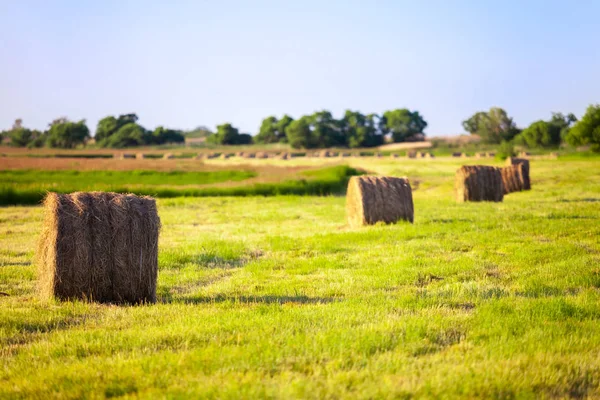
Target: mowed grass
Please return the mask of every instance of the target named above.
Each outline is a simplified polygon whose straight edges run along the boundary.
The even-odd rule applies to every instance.
[[[159,259],[158,305],[124,307],[81,303],[40,302],[35,295],[34,248],[42,217],[40,207],[0,207],[0,291],[8,295],[0,297],[0,398],[164,397],[173,398],[479,398],[600,397],[600,170],[598,161],[532,161],[532,191],[507,195],[503,203],[454,203],[453,174],[459,162],[403,163],[372,160],[362,164],[369,170],[411,177],[414,182],[415,223],[349,229],[345,222],[344,197],[268,197],[178,198],[158,200],[163,225]]]

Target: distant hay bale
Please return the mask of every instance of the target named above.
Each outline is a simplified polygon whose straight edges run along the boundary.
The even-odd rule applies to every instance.
[[[247,159],[251,159],[256,157],[257,156],[253,153],[249,153],[245,152],[243,157]]]
[[[218,157],[218,154],[216,153],[208,153],[206,156],[207,159],[214,159]]]
[[[163,159],[173,159],[175,158],[174,154],[170,153],[166,153],[163,155]]]
[[[317,156],[318,157],[326,158],[331,157],[331,153],[329,151],[325,150],[324,150],[320,152],[319,152]]]
[[[558,157],[558,153],[556,152],[551,152],[548,156],[549,159],[557,159]]]
[[[486,154],[482,152],[479,152],[475,153],[475,158],[478,159],[485,158],[486,156]]]
[[[519,163],[519,164],[507,166],[500,169],[503,183],[504,190],[504,194],[508,194],[510,193],[524,190],[525,183],[524,174],[525,168],[526,168],[524,163]]]
[[[394,223],[400,220],[405,220],[412,223],[414,219],[414,211],[411,187],[407,179],[391,177],[359,176],[355,176],[350,179],[347,192],[346,207],[348,223],[352,227],[374,224],[378,222]]]
[[[265,159],[269,157],[268,153],[264,152],[257,152],[255,158],[260,159]]]
[[[455,152],[453,154],[452,152],[452,157],[457,157],[455,158],[462,157],[463,153]]]
[[[142,153],[137,153],[136,155],[136,159],[145,159],[145,155]]]
[[[492,166],[463,166],[456,171],[455,186],[456,196],[457,202],[474,201],[490,201],[499,202],[503,200],[504,190],[500,169]]]
[[[291,158],[289,153],[285,152],[283,152],[277,156],[277,159],[285,160],[289,160],[287,159]]]
[[[488,152],[486,153],[487,157],[489,157],[491,158],[495,157],[495,153],[493,152]]]
[[[203,160],[205,158],[205,154],[203,153],[199,153],[193,158],[196,160]]]
[[[460,157],[463,158],[467,158],[469,157],[468,154],[463,152]]]
[[[340,152],[339,155],[340,158],[344,158],[351,157],[352,155],[352,153],[346,152]]]
[[[512,157],[508,157],[506,160],[505,165],[508,166],[514,165],[523,164],[523,170],[522,174],[523,178],[523,190],[531,190],[530,173],[530,164],[529,160],[521,158]]]
[[[158,265],[158,239],[160,223],[154,198],[103,192],[77,192],[63,195],[49,192],[44,201],[45,220],[37,251],[38,277],[40,294],[44,298],[56,298],[62,300],[80,299],[105,303],[132,303],[155,302]]]
[[[411,151],[407,152],[407,158],[417,158],[417,152],[415,151]]]
[[[390,158],[393,158],[394,159],[399,157],[399,155],[395,153],[391,153],[393,154],[390,154]]]
[[[242,159],[245,155],[245,152],[241,151],[238,152],[234,155],[237,157],[241,157]]]
[[[436,157],[431,153],[425,153],[425,158],[428,159],[432,159]]]
[[[382,153],[380,152],[378,152],[373,155],[377,158],[381,158],[382,157]]]
[[[135,154],[121,153],[117,153],[112,157],[120,160],[131,159],[135,159],[136,157],[136,155]]]
[[[222,159],[227,159],[231,157],[232,155],[229,153],[222,153],[219,158]]]

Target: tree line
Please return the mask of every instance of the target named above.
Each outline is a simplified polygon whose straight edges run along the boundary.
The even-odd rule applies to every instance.
[[[471,134],[477,134],[484,143],[499,144],[506,148],[515,145],[531,148],[555,148],[564,143],[574,146],[589,145],[593,151],[600,152],[600,104],[589,106],[581,120],[578,120],[574,114],[553,113],[549,120],[537,120],[524,129],[518,128],[515,123],[502,108],[494,107],[487,111],[478,112],[462,123],[464,129]]]
[[[324,110],[295,119],[287,114],[280,118],[271,115],[263,120],[256,136],[241,132],[230,123],[219,125],[214,133],[203,126],[189,132],[190,136],[205,137],[208,143],[220,145],[237,145],[286,143],[295,148],[317,148],[338,147],[359,148],[380,146],[387,141],[396,142],[423,140],[427,123],[418,111],[412,111],[404,108],[386,111],[381,114],[363,114],[357,111],[348,110],[337,120],[330,111]],[[552,113],[551,119],[535,121],[525,129],[520,129],[503,108],[494,107],[487,111],[480,111],[461,123],[465,131],[479,136],[484,143],[497,144],[510,148],[515,145],[533,148],[554,148],[566,143],[574,146],[590,145],[593,151],[600,151],[600,104],[589,106],[580,121],[572,114]],[[98,122],[94,138],[98,147],[117,148],[185,142],[185,132],[159,126],[153,132],[139,125],[137,114],[125,114],[117,116],[108,116]],[[0,140],[7,136],[13,146],[32,147],[74,148],[87,143],[92,137],[84,120],[74,122],[62,117],[51,122],[45,131],[32,130],[23,126],[22,120],[17,119],[10,130],[0,132]]]
[[[137,122],[139,117],[135,114],[124,114],[117,117],[111,116],[106,117],[98,122],[94,138],[97,146],[107,148],[121,148],[145,145],[158,145],[170,143],[185,143],[185,137],[182,131],[165,128],[161,126],[152,131],[146,129]],[[44,147],[71,149],[88,143],[91,138],[90,132],[84,120],[73,122],[64,117],[53,120],[45,131],[34,130],[24,127],[22,119],[17,119],[10,130],[0,132],[0,141],[5,137],[9,138],[11,145],[18,147],[27,147],[31,148]]]

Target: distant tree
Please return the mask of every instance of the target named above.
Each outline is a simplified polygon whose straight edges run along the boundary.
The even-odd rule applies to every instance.
[[[52,122],[48,131],[46,142],[49,147],[60,148],[73,148],[80,144],[84,144],[91,135],[84,119],[78,122],[73,122],[69,121],[65,118],[60,118]]]
[[[248,141],[247,137],[240,138],[239,130],[231,125],[230,123],[225,123],[217,126],[217,132],[213,135],[208,138],[209,142],[221,145],[232,145],[241,144],[240,141]]]
[[[98,144],[99,143],[107,139],[111,136],[116,133],[124,126],[131,123],[137,123],[138,119],[137,115],[133,113],[128,114],[123,114],[116,118],[113,116],[109,116],[104,118],[98,122],[94,138]]]
[[[26,146],[29,148],[40,148],[45,146],[47,141],[48,133],[35,130],[33,131],[32,131],[34,139],[30,141],[28,145]]]
[[[295,149],[304,148],[311,148],[316,147],[318,142],[314,138],[311,129],[309,117],[305,116],[293,121],[287,126],[286,131],[286,135],[288,143]]]
[[[237,143],[235,144],[242,145],[248,145],[253,144],[253,136],[247,133],[242,133],[238,135]]]
[[[311,127],[312,135],[315,141],[315,145],[322,148],[346,146],[346,139],[339,121],[332,117],[331,111],[323,110],[315,113],[308,117]]]
[[[513,143],[510,141],[503,140],[500,144],[499,148],[498,146],[496,157],[503,160],[504,159],[508,157],[512,157],[516,155],[514,148]]]
[[[7,132],[10,139],[10,145],[17,147],[26,147],[31,141],[35,139],[32,130],[22,127],[14,128]]]
[[[295,120],[293,118],[286,114],[277,122],[276,127],[276,134],[279,142],[287,142],[287,138],[286,131],[287,127]]]
[[[465,130],[472,134],[476,134],[480,136],[483,142],[490,143],[500,143],[504,140],[509,141],[513,139],[520,131],[516,126],[512,118],[508,117],[506,111],[501,108],[493,107],[487,112],[478,112],[467,120],[463,121],[463,126]]]
[[[280,138],[278,135],[278,119],[274,116],[270,116],[262,120],[261,126],[258,133],[255,138],[255,142],[263,144],[275,143],[279,142]]]
[[[590,105],[585,114],[570,130],[566,136],[566,139],[568,143],[575,146],[582,145],[590,145],[593,152],[600,152],[600,104]]]
[[[378,129],[378,124],[376,120],[378,118],[376,114],[370,114],[366,116],[357,111],[347,110],[341,122],[348,146],[352,148],[365,147],[373,147],[383,144],[383,136]]]
[[[410,137],[417,134],[422,133],[427,126],[427,122],[423,118],[418,111],[411,112],[409,109],[397,109],[384,112],[382,119],[384,130],[385,128],[385,133],[390,133],[394,142],[404,142]]]
[[[135,146],[141,146],[152,142],[152,134],[148,132],[141,126],[135,122],[131,122],[121,127],[116,133],[112,134],[102,142],[105,147],[116,148],[123,148]]]
[[[152,132],[151,139],[151,143],[147,144],[155,144],[160,145],[170,143],[185,143],[185,137],[181,131],[177,130],[169,129],[159,126]]]
[[[561,139],[567,135],[571,124],[576,121],[576,117],[572,114],[565,116],[560,113],[553,113],[552,119],[549,121],[537,121],[533,123],[527,128],[522,131],[515,139],[516,143],[523,142],[530,148],[541,147],[555,147],[560,145]]]

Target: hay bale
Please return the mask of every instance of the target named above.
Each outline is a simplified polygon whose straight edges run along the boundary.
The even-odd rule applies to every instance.
[[[479,152],[475,153],[475,158],[478,159],[485,158],[486,156],[486,154],[482,152]]]
[[[158,238],[160,223],[154,198],[101,192],[77,192],[64,195],[49,192],[44,201],[45,220],[38,247],[37,256],[39,289],[42,297],[64,300],[80,299],[105,303],[139,303],[156,301],[156,285],[158,266]]]
[[[495,153],[493,152],[488,152],[486,153],[487,157],[489,157],[491,158],[495,157]]]
[[[284,152],[280,154],[275,158],[283,160],[288,160],[290,157],[289,153],[285,152]]]
[[[431,153],[425,153],[425,158],[428,159],[432,159],[436,157]]]
[[[504,190],[504,194],[508,194],[510,193],[524,190],[525,182],[524,176],[525,164],[521,163],[515,165],[511,165],[500,169],[503,183]]]
[[[165,153],[162,158],[165,159],[173,159],[175,158],[174,154],[170,153]]]
[[[123,153],[117,153],[112,157],[120,160],[131,159],[135,159],[136,157],[136,155],[135,154]]]
[[[205,154],[203,153],[199,153],[193,158],[196,160],[203,160],[205,158]]]
[[[136,159],[145,159],[145,155],[142,153],[137,153],[136,155]]]
[[[331,157],[331,153],[329,151],[325,150],[324,150],[320,152],[319,152],[317,156],[318,157],[326,158]]]
[[[242,159],[245,155],[245,152],[241,151],[240,151],[235,154],[236,156],[237,157],[241,157]]]
[[[229,153],[223,153],[220,155],[220,159],[227,159],[231,157],[233,155]]]
[[[523,184],[523,190],[531,190],[530,173],[530,165],[529,160],[521,158],[512,157],[508,157],[506,160],[505,165],[508,166],[514,165],[523,164],[523,170],[522,174]]]
[[[265,159],[269,157],[268,153],[264,152],[257,152],[256,154],[256,158],[259,159]]]
[[[251,159],[256,157],[257,156],[253,153],[245,153],[243,157],[247,159]]]
[[[461,158],[467,158],[469,157],[468,154],[463,152],[462,154],[461,152]]]
[[[351,157],[352,155],[352,153],[348,152],[340,152],[339,155],[340,158],[344,158]]]
[[[474,201],[490,201],[499,202],[503,200],[504,190],[500,169],[492,166],[463,166],[456,171],[455,186],[456,196],[457,202]]]
[[[405,220],[412,223],[414,219],[414,211],[411,187],[407,179],[391,177],[359,176],[355,176],[350,179],[347,192],[346,207],[348,223],[352,227],[374,224],[378,222],[394,223],[400,220]]]
[[[415,151],[411,151],[407,152],[407,158],[417,158],[417,152]]]
[[[455,152],[453,154],[452,152],[452,157],[456,157],[457,158],[461,157],[463,153]]]
[[[399,155],[395,153],[391,153],[390,156],[390,158],[394,159],[399,157]]]

